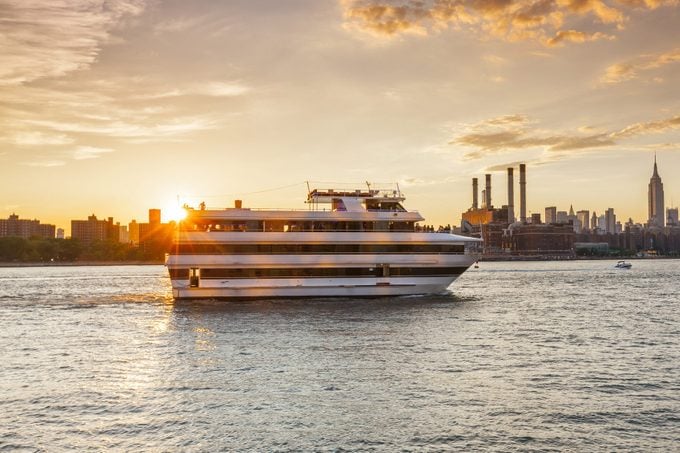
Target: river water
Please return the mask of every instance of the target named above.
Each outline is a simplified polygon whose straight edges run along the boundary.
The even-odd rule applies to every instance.
[[[452,287],[452,295],[366,300],[331,300],[174,303],[163,266],[0,268],[0,448],[4,451],[133,450],[182,451],[311,451],[425,451],[678,451],[680,440],[680,260],[634,261],[631,270],[615,270],[611,261],[484,263],[464,274]]]

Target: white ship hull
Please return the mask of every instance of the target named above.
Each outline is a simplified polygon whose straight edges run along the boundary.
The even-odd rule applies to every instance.
[[[208,282],[202,281],[203,285],[197,288],[191,288],[188,280],[173,280],[173,296],[178,299],[208,298],[221,299],[327,297],[376,297],[435,294],[444,293],[457,276],[445,276],[447,277],[392,278],[387,281],[383,279],[342,279],[338,278],[330,279],[262,279],[243,281],[220,281]]]
[[[405,295],[435,294],[445,292],[453,281],[476,261],[476,255],[462,253],[456,254],[404,253],[387,254],[365,253],[350,253],[346,254],[302,254],[296,255],[256,254],[175,254],[169,256],[166,264],[170,271],[174,298],[258,298],[319,297],[375,297]],[[416,240],[439,244],[453,243],[455,239],[449,235],[420,233],[392,233],[390,240],[399,240],[398,244],[406,245]],[[234,243],[254,240],[246,233],[216,234],[212,238],[196,236],[186,237],[184,242],[193,244],[209,239]],[[187,274],[180,275],[175,270],[201,268],[200,286],[192,286]],[[357,242],[357,234],[340,233],[333,238],[336,244],[343,240]],[[360,273],[360,277],[325,277],[321,274],[335,272]],[[301,243],[320,238],[308,233],[293,238]],[[360,234],[360,238],[365,242],[375,241],[377,234]],[[267,240],[292,239],[295,234],[278,237],[269,233]],[[318,274],[311,277],[285,278],[287,273],[300,275],[306,273]],[[272,279],[267,276],[274,268],[279,274]],[[386,276],[382,275],[384,267],[388,267],[392,275]],[[406,273],[416,275],[398,275]]]

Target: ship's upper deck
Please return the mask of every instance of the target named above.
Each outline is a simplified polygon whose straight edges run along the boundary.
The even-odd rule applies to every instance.
[[[328,189],[318,189],[308,190],[306,202],[308,209],[266,209],[244,208],[240,200],[236,200],[234,207],[219,209],[206,208],[203,203],[196,209],[186,206],[187,216],[180,224],[180,231],[244,231],[257,232],[298,231],[302,232],[319,231],[418,231],[416,223],[425,220],[417,211],[409,211],[401,204],[405,199],[397,184],[394,189],[376,189],[367,184],[367,188],[356,190]]]

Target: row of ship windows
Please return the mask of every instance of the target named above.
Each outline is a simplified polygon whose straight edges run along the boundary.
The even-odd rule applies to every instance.
[[[406,253],[439,254],[465,254],[464,245],[452,244],[319,244],[197,244],[179,244],[173,247],[172,254],[184,255],[189,254],[402,254]]]
[[[209,279],[244,278],[287,278],[320,277],[334,278],[339,277],[379,277],[402,276],[442,276],[459,275],[465,271],[465,267],[391,267],[387,265],[379,265],[369,268],[345,267],[323,268],[271,268],[267,269],[255,268],[189,269],[170,269],[169,272],[172,279],[189,279],[190,274],[192,278]]]
[[[415,228],[415,222],[393,221],[327,221],[323,222],[315,221],[290,221],[276,220],[260,221],[256,220],[250,221],[227,221],[216,219],[203,219],[199,220],[186,220],[180,223],[180,231],[222,231],[229,232],[233,231],[254,232],[334,232],[343,231],[347,232],[370,231],[390,231],[413,232]]]

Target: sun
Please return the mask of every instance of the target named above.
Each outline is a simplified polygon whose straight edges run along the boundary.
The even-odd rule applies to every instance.
[[[184,219],[187,215],[187,211],[181,206],[176,203],[173,203],[166,205],[164,209],[162,210],[162,214],[166,222],[172,222],[170,221],[178,222]]]

